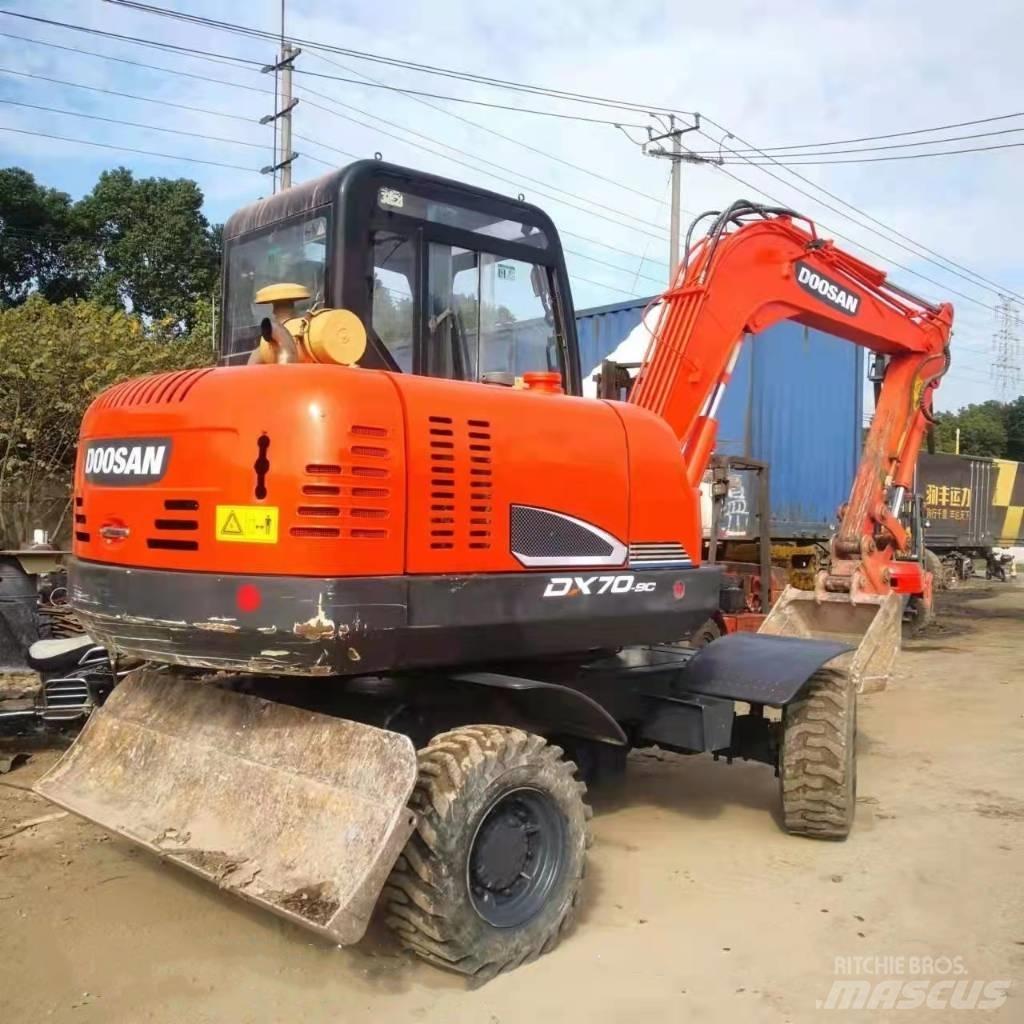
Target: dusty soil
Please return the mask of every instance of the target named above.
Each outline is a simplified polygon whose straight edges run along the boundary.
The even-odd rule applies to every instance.
[[[595,794],[595,843],[580,926],[552,955],[478,989],[402,954],[378,925],[360,946],[342,951],[244,905],[70,816],[44,822],[0,842],[0,1003],[5,1021],[208,1022],[434,1021],[459,1022],[698,1020],[703,1022],[798,1021],[849,1016],[817,1007],[828,996],[838,956],[961,957],[965,979],[1014,980],[1007,1003],[992,1012],[959,1013],[958,1019],[1008,1021],[1024,1018],[1024,734],[1024,585],[975,584],[946,596],[942,621],[905,649],[889,691],[861,699],[858,821],[848,842],[825,844],[787,837],[777,827],[777,782],[765,767],[634,753],[625,781]],[[56,810],[24,789],[55,760],[56,751],[34,751],[30,763],[0,777],[0,833]],[[938,1011],[927,1009],[856,1015],[859,1019],[932,1020]]]

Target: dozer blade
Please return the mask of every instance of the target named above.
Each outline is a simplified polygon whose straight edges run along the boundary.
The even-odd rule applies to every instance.
[[[126,677],[92,716],[71,749],[34,787],[40,795],[259,905],[345,945],[361,939],[380,891],[415,822],[407,804],[418,774],[412,741],[399,734],[234,692],[147,668]]]
[[[822,595],[788,586],[760,626],[758,633],[795,637],[841,640],[856,649],[836,660],[836,664],[845,666],[855,682],[859,692],[870,692],[884,689],[888,682],[895,659],[901,648],[902,599],[895,593],[884,595],[859,595],[853,601],[848,594],[832,593]]]

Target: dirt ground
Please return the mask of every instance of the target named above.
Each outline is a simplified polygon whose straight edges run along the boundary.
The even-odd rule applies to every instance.
[[[579,926],[552,955],[481,987],[423,965],[400,952],[380,925],[357,947],[342,951],[223,894],[70,816],[42,822],[0,842],[0,1014],[5,1022],[295,1022],[462,1022],[696,1020],[703,1022],[793,1021],[836,1018],[934,1020],[941,1009],[841,1013],[826,1007],[838,957],[931,957],[936,971],[954,957],[966,980],[1012,980],[1007,1002],[996,1010],[953,1014],[963,1020],[1018,1021],[1024,1014],[1024,794],[1024,586],[977,583],[945,596],[942,622],[905,648],[888,691],[861,699],[858,821],[846,843],[824,844],[785,836],[777,824],[777,782],[763,766],[634,753],[626,780],[594,794],[596,835]],[[24,789],[54,761],[57,752],[46,750],[0,780],[0,837],[19,824],[56,810]]]

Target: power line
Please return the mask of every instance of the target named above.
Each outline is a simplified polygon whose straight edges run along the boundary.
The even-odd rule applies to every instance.
[[[438,74],[463,80],[472,80],[498,88],[504,88],[529,91],[550,96],[561,96],[570,97],[578,101],[592,101],[603,104],[610,104],[622,109],[641,109],[647,112],[658,110],[667,112],[670,108],[662,107],[658,105],[642,105],[619,100],[611,100],[606,97],[597,97],[576,93],[572,93],[562,90],[556,90],[514,82],[510,80],[492,78],[488,76],[480,76],[432,65],[390,58],[355,50],[332,46],[319,41],[311,40],[305,40],[305,45],[332,52],[346,54],[352,56],[432,74]],[[235,23],[219,21],[195,15],[183,14],[179,12],[170,11],[134,0],[107,0],[120,6],[202,25],[224,31],[233,32],[256,37],[267,37],[268,33]],[[733,135],[747,147],[748,152],[756,152],[766,157],[770,162],[772,158],[764,151]],[[894,244],[892,239],[862,224],[857,225]],[[849,215],[838,210],[834,210],[846,219],[853,220]],[[729,150],[734,155],[743,159],[743,155],[739,151]],[[919,252],[907,249],[917,258],[922,258]],[[913,271],[908,271],[925,280],[930,279]],[[900,234],[883,223],[882,226],[896,234]],[[852,209],[856,209],[837,197],[832,196]],[[960,266],[943,257],[939,257],[952,265]],[[942,266],[943,272],[954,273],[946,267]],[[820,187],[807,179],[802,179],[816,187]],[[795,176],[802,177],[794,171],[788,171]],[[972,270],[967,272],[980,279]],[[969,281],[972,285],[977,286],[976,281]],[[711,119],[707,119],[709,123],[716,124]],[[923,249],[916,241],[912,243]],[[954,274],[965,279],[962,274]],[[876,218],[870,218],[881,224]],[[969,301],[978,301],[969,297]],[[746,162],[754,163],[747,158]],[[927,262],[933,262],[924,257]],[[816,203],[822,201],[815,199]],[[713,142],[710,136],[706,136]],[[720,124],[715,126],[721,128]],[[790,170],[784,167],[781,169]],[[728,131],[723,128],[723,132]],[[995,307],[986,307],[991,309]]]
[[[1024,147],[1024,143],[1005,143],[996,145],[977,147],[969,147],[953,150],[924,153],[837,159],[792,160],[787,156],[783,156],[781,160],[771,159],[763,161],[753,160],[734,160],[725,162],[736,164],[744,161],[754,166],[763,166],[767,164],[774,164],[781,167],[820,166],[835,164],[856,164],[911,160],[1002,150]]]
[[[491,109],[542,116],[571,121],[601,125],[611,127],[620,127],[620,122],[529,108],[525,108],[414,89],[370,81],[339,76],[304,68],[295,68],[296,73],[328,80],[357,85],[366,88],[381,89],[410,96],[416,96],[476,106]],[[643,129],[645,125],[630,123],[626,126]]]
[[[517,181],[477,167],[462,160],[426,146],[420,143],[412,142],[384,129],[368,124],[350,116],[331,109],[308,99],[309,89],[304,89],[303,93],[309,106],[322,110],[330,115],[356,124],[412,147],[468,168],[477,173],[511,185],[517,188],[521,187]],[[536,194],[548,200],[576,210],[591,217],[605,221],[623,229],[630,230],[642,235],[652,235],[650,231],[614,219],[606,215],[588,209],[569,200],[560,198],[545,192],[535,190]],[[321,141],[302,136],[295,135],[307,143],[311,142],[329,150],[333,147]],[[660,234],[651,237],[661,238]]]
[[[940,283],[904,265],[860,242],[835,230],[817,220],[816,225],[830,234],[847,242],[871,254],[912,275],[920,278],[961,297],[986,309],[993,309],[984,303],[952,288],[948,288]],[[718,170],[740,184],[757,192],[777,205],[786,206],[785,202],[772,194],[720,166]],[[779,179],[784,184],[789,185],[785,181]]]
[[[485,171],[480,171],[476,168],[457,159],[435,151],[421,145],[401,138],[383,130],[368,126],[372,130],[377,131],[389,137],[395,138],[405,144],[417,149],[421,149],[439,156],[444,159],[457,163],[463,164],[471,169],[488,176],[497,178],[499,180],[508,181],[508,179],[504,179]],[[627,225],[622,225],[604,216],[585,209],[562,199],[542,193],[549,201],[572,207],[590,216],[595,217],[609,221],[621,227],[630,227]],[[630,272],[622,268],[617,267],[598,258],[574,251],[573,254],[580,258],[618,270],[621,273],[627,274]],[[336,151],[334,147],[319,140],[296,134],[295,138],[308,144],[319,146],[327,150]],[[346,115],[335,112],[318,104],[312,103],[307,100],[310,105],[322,109],[327,113],[333,116],[346,120],[350,120],[358,124],[362,123]],[[572,236],[572,232],[561,232],[562,234],[569,235],[573,237],[581,237],[586,241],[595,241],[582,236]],[[628,252],[624,250],[618,250],[627,254],[641,259],[645,258],[637,254]],[[660,286],[663,286],[661,279],[647,278]],[[624,291],[625,294],[632,294],[620,289],[614,289],[612,290]],[[604,244],[596,242],[593,244]]]
[[[904,149],[1001,136],[1023,132],[1024,127],[1002,129],[965,135],[865,147],[785,153],[775,154],[770,150],[765,150],[765,154],[771,154],[772,158],[785,162],[802,158],[832,157],[838,155],[881,152],[897,149]],[[743,153],[742,149],[736,151]]]
[[[620,273],[629,274],[628,270],[606,261],[579,252],[569,248],[563,247],[563,251],[567,254],[575,256],[614,270]],[[634,277],[634,283],[633,287],[635,288],[637,277],[652,282],[663,288],[666,283],[660,278],[655,278],[638,272]]]
[[[11,33],[0,33],[0,36],[17,39],[60,50],[85,55],[140,68],[149,71],[161,71],[192,79],[214,84],[229,85],[240,89],[260,93],[272,93],[272,90],[214,78],[179,69],[170,69],[157,65],[101,53],[67,45],[15,35]],[[249,70],[259,71],[259,68],[245,68]],[[0,15],[11,12],[0,11]],[[200,59],[211,59],[204,57]]]
[[[211,141],[234,144],[261,149],[265,149],[265,144],[243,140],[163,127],[108,117],[77,111],[39,105],[10,99],[0,98],[0,103],[22,107],[57,114],[105,122],[118,125],[140,128],[145,130],[163,132]]]
[[[781,146],[767,146],[759,148],[739,149],[738,152],[758,153],[763,152],[777,152],[798,149],[812,149],[905,137],[912,135],[929,133],[996,122],[1024,116],[1024,112],[1012,113],[918,129],[868,136],[805,144],[793,144]],[[707,151],[704,155],[713,155],[713,151]],[[915,143],[922,145],[927,142]]]
[[[241,121],[251,125],[254,119],[244,116],[202,107],[178,103],[153,97],[149,97],[131,93],[78,83],[39,74],[0,67],[0,74],[5,74],[48,82],[54,84],[113,96],[151,103],[178,109]]]
[[[252,123],[250,118],[213,109],[188,105],[146,96],[98,87],[6,68],[0,68],[0,73],[50,82],[50,83],[154,104],[241,121],[248,124]],[[566,230],[560,230],[561,235],[575,238],[586,243],[601,247],[628,257],[640,259],[646,258],[639,253],[613,245],[605,241]],[[357,155],[336,147],[328,147],[318,140],[314,140],[297,134],[295,137],[309,143],[329,148],[334,152],[352,159],[360,159]],[[322,165],[332,168],[337,166],[335,162],[324,160],[307,153],[308,158]]]
[[[642,198],[653,201],[664,207],[668,204],[649,194],[581,165],[572,162],[485,125],[415,96],[409,98],[444,115],[545,158]],[[369,81],[377,80],[347,67],[317,51],[315,47],[309,47],[314,56],[328,64],[349,72]]]
[[[527,108],[379,83],[369,83],[297,67],[295,72],[322,78],[400,93],[416,95],[452,102],[512,112],[615,127],[619,123],[611,120],[531,108]],[[243,65],[253,65],[248,70],[261,70],[259,62],[222,53],[149,40],[81,25],[1,10],[1,14],[89,34],[142,45],[152,46],[159,49],[216,60],[220,62],[233,61]],[[276,33],[259,33],[264,38],[277,38]],[[630,127],[643,128],[641,124],[629,124]]]
[[[237,31],[243,34],[262,36],[269,38],[271,34],[267,33],[262,33],[257,30],[251,30],[247,29],[243,26],[234,26],[229,23],[217,23],[212,26],[215,27],[219,27],[229,31]],[[239,84],[241,83],[227,83],[217,80],[211,79],[205,76],[191,75],[189,73],[181,72],[175,72],[170,69],[159,69],[173,73],[180,73],[184,74],[189,77],[194,77],[209,81],[219,81],[219,84],[226,84],[241,88],[252,88]],[[352,51],[345,51],[340,49],[342,48],[327,47],[323,44],[319,43],[311,43],[310,45],[317,46],[315,47],[329,49],[333,52],[351,52],[357,56],[362,56],[358,52]],[[201,23],[206,23],[213,21],[210,19],[198,19],[193,16],[182,16],[184,20],[197,21]],[[917,276],[923,277],[921,279],[927,280],[941,287],[945,287],[944,286],[923,275],[917,274],[917,272],[909,270],[909,268],[903,268],[908,270],[908,272],[913,273]],[[178,15],[174,12],[168,12],[160,11],[159,9],[153,8],[150,13],[162,13],[168,16],[177,17]],[[986,306],[984,303],[981,303],[974,299],[969,296],[961,296],[966,298],[970,301],[975,302],[985,308],[992,309],[993,307]],[[395,64],[399,66],[406,66],[407,64],[411,64],[411,62],[387,61],[383,61],[386,63],[390,63]],[[122,6],[131,6],[136,7],[140,9],[145,9],[148,5],[128,4],[122,3]],[[587,213],[592,216],[598,216],[590,211],[585,210],[581,212]],[[908,250],[915,256],[920,257],[920,254],[912,250]],[[836,211],[846,218],[853,220],[846,214],[842,214],[841,211]],[[557,90],[549,90],[549,92],[553,94],[561,91]],[[577,98],[585,98],[578,94],[572,94]],[[430,66],[425,65],[421,68],[425,70],[430,68]],[[539,87],[528,87],[535,90],[541,91]],[[739,151],[735,151],[729,150],[736,155],[740,155]],[[445,156],[442,154],[437,154],[446,159],[452,159],[449,157]],[[868,228],[866,229],[873,232],[871,233],[880,234],[872,229]],[[493,80],[496,84],[501,84],[501,80]],[[946,267],[941,267],[945,272],[949,272]],[[254,89],[251,91],[266,91],[264,90],[260,90]],[[201,56],[208,57],[208,55],[204,54],[200,54]],[[627,225],[618,224],[618,226],[624,227]],[[838,201],[844,202],[845,206],[850,204],[845,204],[845,201],[840,200]],[[74,28],[78,28],[78,26],[68,26]],[[237,60],[242,60],[239,58],[231,58]],[[189,48],[181,48],[187,51]],[[970,284],[975,284],[975,282],[971,281]],[[886,259],[887,257],[882,256],[881,258]],[[891,242],[891,239],[884,239]],[[95,56],[107,56],[105,55],[97,55]],[[129,63],[138,63],[136,62],[126,62]],[[746,162],[751,162],[753,161],[747,160]],[[816,199],[815,201],[819,202],[821,201]],[[916,245],[920,244],[915,242],[914,244]],[[864,225],[860,225],[858,226],[865,227]],[[195,51],[193,52],[199,53],[199,51]],[[439,69],[443,71],[447,69]],[[755,149],[751,146],[751,150]],[[404,142],[407,140],[400,140]],[[822,204],[827,206],[829,204]],[[887,230],[893,230],[888,228],[887,228]],[[117,57],[112,59],[118,59]],[[356,84],[362,84],[361,82]],[[791,171],[790,173],[796,173]],[[630,230],[636,230],[635,228]],[[880,237],[886,237],[880,235]],[[946,262],[952,262],[951,260]],[[962,276],[961,274],[956,276]],[[963,294],[961,293],[955,293],[958,294]],[[855,209],[857,208],[851,207]],[[963,279],[967,280],[966,278]]]
[[[960,278],[975,287],[986,287],[978,284],[978,280],[987,281],[987,279],[976,273],[960,266],[953,261],[934,253],[946,263],[966,271],[971,277],[943,265],[900,242],[886,236],[827,202],[815,196],[799,186],[787,181],[764,166],[760,165],[762,172],[824,207],[831,210],[851,222],[890,243],[898,246],[917,258],[922,259],[937,266],[945,272]],[[790,174],[862,216],[884,228],[891,233],[908,239],[914,246],[927,252],[935,252],[895,230],[876,218],[832,193],[823,187],[795,171],[782,167]],[[921,273],[903,265],[894,260],[868,248],[860,243],[854,242],[866,250],[883,259],[887,259],[894,265],[899,267],[909,273],[938,287],[954,293],[967,300],[994,311],[993,307],[973,297],[957,291]],[[707,122],[726,134],[730,135],[749,147],[750,144],[711,119],[706,117]],[[997,285],[991,281],[993,287],[986,290],[996,290],[999,294],[1010,291]],[[741,183],[750,187],[755,187],[742,179],[736,178]],[[759,189],[763,195],[769,196],[775,202],[782,202]],[[701,129],[699,133],[710,139],[706,132]],[[829,231],[841,237],[845,237],[829,228]],[[728,173],[724,168],[720,167],[723,173]],[[748,164],[753,162],[747,160]],[[730,151],[729,147],[724,147]],[[847,240],[852,242],[852,238]],[[971,280],[973,276],[976,280]]]
[[[219,85],[242,89],[248,91],[269,95],[273,95],[273,90],[251,86],[240,83],[172,68],[168,68],[158,65],[147,64],[122,58],[96,52],[78,47],[70,47],[41,40],[35,40],[24,37],[17,38],[23,38],[27,41],[50,47],[55,47],[59,49],[85,55],[96,57],[100,59],[109,60],[145,68],[147,70],[183,76]],[[585,197],[566,192],[565,194],[573,196],[593,205],[601,207],[612,212],[617,212],[621,216],[658,229],[658,225],[643,220],[625,212],[616,211],[612,208],[598,202]],[[624,224],[620,221],[605,217],[572,203],[563,203],[569,206],[591,216],[598,217],[611,223],[628,230],[636,231],[642,234],[648,233],[629,224]],[[76,83],[62,83],[58,80],[22,72],[10,71],[9,73],[26,75],[28,77],[35,77],[39,78],[60,84],[65,84],[81,88],[95,88],[87,86],[81,86]],[[340,106],[349,106],[323,94],[305,87],[305,92],[312,95],[316,95]],[[488,172],[479,170],[478,168],[449,157],[446,154],[436,153],[434,154],[440,156],[444,159],[453,160],[453,162],[460,163],[479,173],[487,174]],[[421,134],[411,129],[405,129],[386,121],[371,114],[365,114],[367,116],[398,128],[400,130],[407,131],[425,137]],[[145,100],[150,98],[137,96],[132,94],[120,93],[113,90],[100,90],[114,95],[118,95]],[[151,100],[153,102],[162,102],[170,106],[176,106],[186,109],[202,110],[202,108],[189,108],[184,105],[171,103],[167,101]],[[490,176],[507,183],[519,187],[519,183],[503,177],[491,174]],[[539,182],[545,187],[564,192],[566,191],[558,188],[558,187],[545,182]],[[538,181],[538,179],[534,179],[527,175],[513,171],[522,179],[527,180]],[[307,100],[308,105],[322,109],[326,109],[312,101]],[[220,116],[229,116],[216,111],[202,111]],[[463,152],[455,147],[451,147],[444,143],[437,143],[458,152]],[[556,202],[564,202],[554,197],[547,196],[543,193],[538,193]],[[476,157],[470,158],[485,163],[490,163],[492,162]],[[339,117],[345,117],[345,115],[331,111],[325,111]],[[367,127],[375,131],[382,131],[372,126],[368,126],[364,124],[363,127]],[[391,136],[403,142],[408,141],[395,136]],[[210,59],[206,56],[198,55],[200,59]],[[337,150],[344,155],[350,155],[342,150]],[[347,118],[355,123],[360,124],[355,119]],[[317,140],[311,140],[307,138],[305,141],[310,142],[314,142]],[[349,109],[357,110],[360,108],[349,107]],[[0,69],[1,72],[8,69]],[[244,118],[239,118],[243,120],[249,120]],[[387,132],[381,132],[387,135]],[[427,147],[418,147],[424,149]],[[320,163],[326,163],[321,160]],[[258,70],[254,68],[250,70]]]
[[[601,282],[594,281],[576,274],[569,274],[570,280],[583,282],[599,288],[615,291],[633,298],[639,298],[642,297],[633,292]]]
[[[254,59],[202,50],[177,44],[147,39],[100,29],[8,10],[0,10],[0,15],[24,20],[53,27],[57,27],[124,42],[128,42],[167,51],[175,52],[187,55],[201,54],[210,59],[216,59],[218,63],[253,65],[260,69],[264,64]],[[8,37],[33,42],[40,41],[29,37],[24,37],[6,33],[0,33]]]
[[[439,141],[421,132],[405,127],[394,122],[340,101],[323,93],[303,87],[302,92],[305,96],[313,95],[330,103],[337,107],[353,111],[390,127],[459,153],[478,163],[482,164],[515,174],[518,180],[511,180],[500,175],[488,174],[496,179],[521,188],[521,181],[528,181],[554,191],[561,193],[642,225],[661,231],[660,225],[635,216],[582,195],[561,188],[548,182],[533,177],[481,157],[469,154],[458,148]],[[374,131],[382,131],[371,125],[367,125],[359,120],[326,108],[321,105],[307,99],[308,105],[320,109],[337,117],[346,119]],[[481,173],[478,168],[459,160],[452,158],[421,145],[416,147],[468,167]],[[614,220],[610,221],[632,230],[640,230],[628,225],[624,225]],[[387,135],[390,133],[382,132]],[[649,232],[640,232],[646,234]]]
[[[305,46],[317,48],[341,55],[448,78],[591,105],[642,113],[681,113],[673,108],[632,102],[533,85],[421,63],[336,46],[319,41],[291,36],[292,40]],[[244,25],[166,9],[130,0],[105,0],[110,3],[145,13],[166,17],[228,32],[259,38],[277,38],[274,33]]]
[[[912,249],[905,245],[886,236],[853,218],[827,203],[812,196],[804,190],[792,185],[770,171],[763,172],[792,188],[828,209],[832,210],[858,226],[873,233],[891,244],[895,244],[909,253],[930,263],[947,273],[955,275],[975,287],[983,287],[1000,295],[1007,293],[1017,295],[1010,290],[986,277],[928,247],[896,229],[806,177],[791,169],[783,167],[793,176],[804,182],[839,203],[887,231],[891,234],[910,242],[916,249]],[[945,287],[933,279],[904,267],[909,272],[940,287]],[[705,118],[707,122],[734,138],[739,138],[709,118]],[[943,262],[923,256],[916,250],[920,250],[935,257]],[[956,293],[974,302],[979,301],[961,293]],[[755,165],[754,161],[744,157],[745,162]],[[995,308],[983,303],[978,303],[991,310]],[[746,140],[738,139],[749,147]],[[769,161],[776,162],[774,158],[768,157]],[[710,138],[705,132],[701,131],[704,136]]]
[[[251,167],[173,154],[152,151],[136,148],[67,137],[53,134],[0,126],[0,131],[9,132],[71,143],[156,157],[250,172],[259,175],[259,170]]]
[[[660,264],[660,261],[650,258],[643,254],[621,248],[603,241],[591,237],[578,234],[568,230],[559,229],[559,234],[566,237],[571,237],[625,256],[641,260],[643,262],[650,262]]]

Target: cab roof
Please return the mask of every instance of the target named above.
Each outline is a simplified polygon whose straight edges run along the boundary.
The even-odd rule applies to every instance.
[[[246,206],[230,216],[224,226],[224,240],[248,234],[309,210],[330,204],[354,186],[367,181],[381,181],[414,191],[417,184],[425,184],[493,203],[505,210],[514,211],[528,222],[544,228],[550,232],[549,237],[558,237],[553,222],[541,208],[527,202],[454,180],[374,159],[363,159]]]

